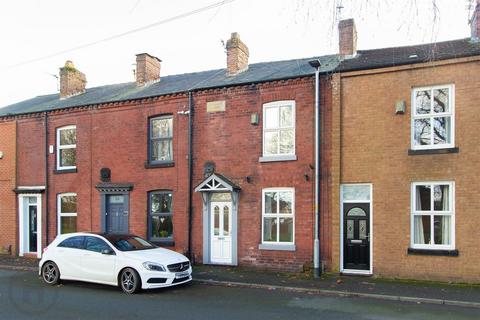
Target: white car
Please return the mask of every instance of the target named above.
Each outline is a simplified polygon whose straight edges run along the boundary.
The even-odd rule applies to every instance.
[[[167,249],[161,248],[135,235],[80,233],[72,233],[58,236],[45,250],[39,264],[39,274],[48,285],[55,285],[61,280],[73,280],[91,282],[116,286],[120,286],[124,292],[131,294],[143,289],[166,287],[188,282],[192,280],[191,276],[192,270],[190,262],[184,255]]]

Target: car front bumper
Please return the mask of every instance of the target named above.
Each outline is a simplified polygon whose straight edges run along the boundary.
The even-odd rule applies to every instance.
[[[181,272],[174,273],[174,272],[145,271],[141,272],[140,276],[142,280],[142,289],[150,289],[166,287],[173,286],[191,281],[192,279],[192,270],[191,266],[188,270]]]

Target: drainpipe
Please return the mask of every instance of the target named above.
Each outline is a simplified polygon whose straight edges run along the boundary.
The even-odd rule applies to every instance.
[[[309,63],[315,70],[315,167],[315,189],[314,212],[315,217],[314,234],[314,277],[318,278],[321,274],[321,255],[319,233],[320,226],[319,203],[321,187],[320,184],[320,176],[319,171],[321,163],[320,158],[321,149],[320,148],[320,84],[319,79],[321,62],[318,59],[309,61]]]
[[[189,108],[188,113],[188,176],[189,174],[188,183],[188,244],[188,255],[193,265],[194,261],[194,258],[192,250],[192,223],[193,213],[192,202],[193,168],[193,127],[192,129],[193,124],[192,120],[193,114],[193,108],[194,104],[192,91],[188,91]]]
[[[49,242],[49,201],[49,197],[48,199],[49,193],[49,187],[48,182],[49,184],[48,175],[49,171],[48,166],[48,156],[49,152],[48,139],[48,113],[44,111],[45,126],[44,124],[45,132],[45,225],[46,241],[45,246],[47,246]],[[40,240],[41,242],[42,235],[40,235]]]

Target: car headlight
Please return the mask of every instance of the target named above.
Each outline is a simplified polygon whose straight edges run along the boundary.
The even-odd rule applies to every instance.
[[[150,271],[160,271],[165,272],[166,270],[164,266],[160,264],[153,262],[145,262],[142,264],[144,267],[144,268]]]

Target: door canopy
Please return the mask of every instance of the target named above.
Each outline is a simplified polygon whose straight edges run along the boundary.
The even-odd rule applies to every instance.
[[[237,191],[241,190],[240,186],[239,186],[234,183],[229,179],[222,175],[218,173],[214,173],[209,176],[195,188],[195,192],[230,192]]]

